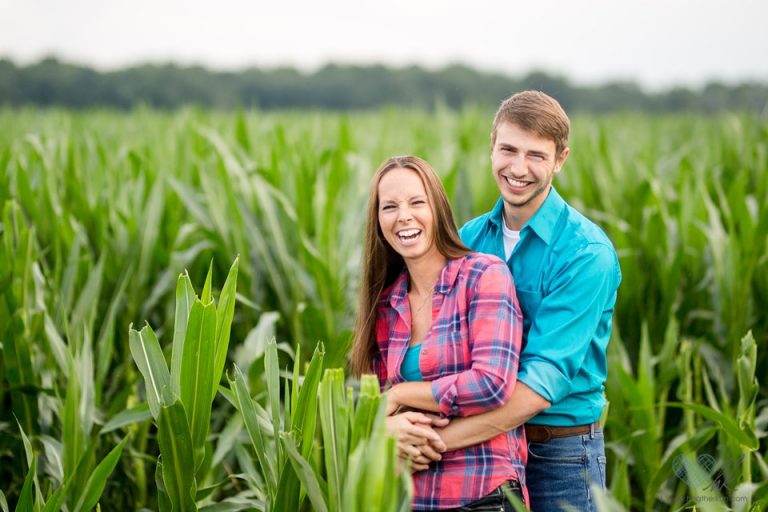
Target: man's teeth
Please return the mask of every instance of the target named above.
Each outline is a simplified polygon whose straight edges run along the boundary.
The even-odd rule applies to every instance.
[[[517,180],[507,177],[506,178],[507,181],[511,186],[516,187],[523,187],[528,186],[529,182]]]
[[[405,230],[398,232],[398,236],[402,238],[412,238],[416,236],[421,233],[421,230],[417,229],[413,229],[409,230]]]

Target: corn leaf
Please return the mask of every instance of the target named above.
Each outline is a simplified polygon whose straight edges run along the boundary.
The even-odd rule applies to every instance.
[[[220,295],[217,309],[215,343],[215,356],[213,368],[213,380],[211,388],[211,400],[212,400],[221,379],[228,352],[231,328],[234,314],[239,263],[239,257],[237,257],[231,266]]]
[[[107,480],[111,474],[120,458],[124,447],[128,439],[126,436],[118,445],[114,447],[96,467],[90,476],[74,508],[74,512],[87,511],[91,510],[95,507],[101,496],[104,490]]]
[[[210,391],[212,384],[212,374],[214,351],[216,320],[216,308],[212,302],[204,306],[201,301],[196,300],[190,312],[181,366],[181,402],[186,412],[195,453],[196,468],[202,463],[204,452],[204,446],[209,430],[212,397]]]
[[[99,432],[102,435],[127,426],[146,421],[152,417],[148,403],[142,403],[128,409],[123,410],[114,416],[102,426]]]
[[[170,373],[171,379],[171,389],[174,396],[181,396],[181,367],[188,322],[190,313],[196,297],[194,291],[191,281],[187,273],[179,275],[177,282],[174,332],[172,350],[172,360]]]
[[[277,489],[278,475],[275,466],[277,462],[274,453],[267,451],[267,446],[262,434],[259,424],[255,405],[249,391],[241,370],[235,364],[232,375],[229,379],[230,385],[235,401],[236,407],[241,414],[260,466],[261,472],[266,483],[267,493],[270,498],[274,498]]]
[[[195,470],[195,465],[192,440],[187,419],[183,405],[178,400],[171,404],[162,408],[157,420],[158,434],[158,441],[163,462],[162,467],[162,475],[165,488],[174,510],[184,512],[197,510],[194,498],[196,493]]]
[[[286,449],[287,457],[291,464],[309,498],[314,510],[318,512],[327,512],[328,508],[325,495],[321,489],[320,477],[315,472],[313,468],[303,456],[299,453],[294,440],[289,434],[282,434],[281,439]]]
[[[163,353],[156,336],[148,323],[140,332],[129,328],[129,343],[132,356],[144,378],[146,396],[152,416],[157,420],[161,409],[166,404],[170,390],[170,374]]]

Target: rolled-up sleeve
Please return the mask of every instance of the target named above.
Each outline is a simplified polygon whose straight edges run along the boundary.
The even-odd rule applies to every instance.
[[[471,357],[471,366],[468,370],[440,377],[432,381],[432,393],[442,413],[448,416],[468,416],[481,413],[500,406],[507,400],[516,382],[522,334],[522,319],[509,270],[501,260],[494,258],[490,264],[486,263],[482,268],[474,267],[469,277],[474,283],[468,282],[467,292],[468,296],[467,303],[468,341]]]

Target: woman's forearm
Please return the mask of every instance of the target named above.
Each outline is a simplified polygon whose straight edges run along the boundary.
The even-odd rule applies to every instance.
[[[439,413],[440,408],[432,393],[432,387],[430,382],[405,382],[393,386],[387,393],[389,409],[394,410],[401,406],[404,406],[420,410]]]
[[[549,402],[523,383],[518,381],[509,399],[503,406],[485,413],[473,416],[453,419],[448,426],[438,432],[447,446],[447,450],[451,451],[468,447],[487,441],[524,423],[550,406]]]

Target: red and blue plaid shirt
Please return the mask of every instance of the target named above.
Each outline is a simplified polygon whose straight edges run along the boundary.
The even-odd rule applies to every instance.
[[[494,256],[474,253],[464,257],[448,261],[436,284],[432,301],[432,325],[421,345],[419,367],[425,381],[431,381],[433,395],[445,416],[467,416],[481,413],[502,405],[509,396],[516,382],[522,334],[522,318],[509,271],[505,263]],[[525,491],[525,467],[527,452],[523,427],[519,427],[483,443],[467,448],[444,453],[441,461],[432,463],[428,469],[414,474],[414,510],[427,510],[460,507],[487,495],[507,480],[518,480]],[[377,313],[377,340],[379,352],[374,355],[373,366],[383,388],[405,381],[400,371],[402,362],[410,343],[411,313],[408,298],[408,275],[405,270],[382,294]]]

